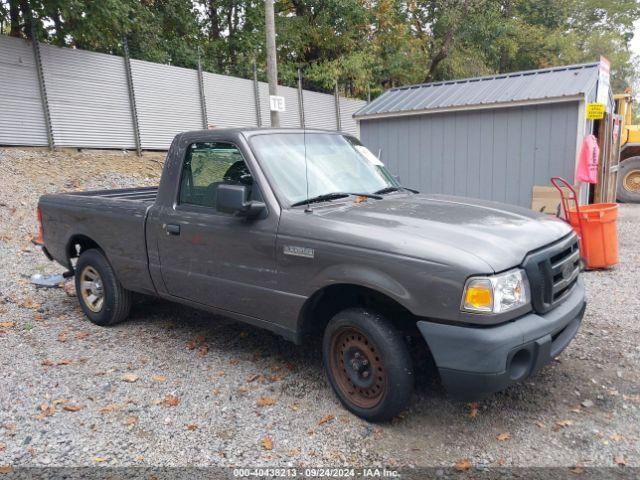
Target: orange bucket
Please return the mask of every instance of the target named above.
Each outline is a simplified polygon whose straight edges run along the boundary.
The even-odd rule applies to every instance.
[[[579,206],[579,218],[576,209],[569,209],[568,214],[570,224],[580,237],[581,249],[582,254],[585,259],[587,269],[607,268],[619,263],[618,250],[617,219],[618,211],[618,205],[614,203],[596,204]]]

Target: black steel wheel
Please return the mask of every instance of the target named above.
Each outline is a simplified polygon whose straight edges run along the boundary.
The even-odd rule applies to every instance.
[[[333,335],[331,342],[331,350],[330,367],[336,381],[351,403],[361,408],[374,408],[381,400],[386,387],[386,373],[382,365],[376,346],[358,329],[351,327],[343,327]]]
[[[385,421],[391,419],[407,407],[413,390],[413,369],[409,352],[405,341],[393,325],[380,314],[369,310],[352,308],[338,313],[329,323],[325,331],[323,345],[323,353],[325,369],[330,382],[340,400],[347,409],[364,419],[371,421]]]

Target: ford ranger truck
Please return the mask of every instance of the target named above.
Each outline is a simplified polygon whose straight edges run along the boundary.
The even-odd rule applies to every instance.
[[[526,379],[562,352],[578,331],[586,306],[578,239],[567,223],[550,216],[495,202],[441,195],[420,194],[401,185],[375,156],[351,136],[339,132],[287,129],[223,129],[177,134],[168,152],[159,187],[67,193],[41,196],[38,209],[44,253],[74,274],[77,297],[88,320],[105,327],[127,319],[135,293],[156,296],[229,317],[274,332],[300,345],[304,338],[322,338],[322,352],[327,378],[346,409],[369,421],[387,421],[408,406],[414,383],[414,370],[407,340],[416,337],[425,342],[444,386],[452,396],[466,400],[480,397]]]

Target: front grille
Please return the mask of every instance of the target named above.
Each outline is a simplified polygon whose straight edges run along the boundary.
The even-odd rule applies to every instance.
[[[581,262],[577,235],[573,234],[557,242],[527,255],[523,264],[530,283],[533,309],[538,313],[546,313],[555,307],[569,294],[576,282],[581,268]]]

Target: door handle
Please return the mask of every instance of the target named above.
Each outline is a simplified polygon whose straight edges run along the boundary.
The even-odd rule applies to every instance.
[[[166,230],[167,235],[180,235],[180,225],[172,224],[165,224],[164,226],[165,232]]]

